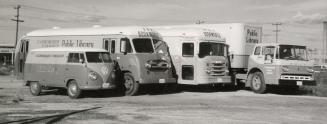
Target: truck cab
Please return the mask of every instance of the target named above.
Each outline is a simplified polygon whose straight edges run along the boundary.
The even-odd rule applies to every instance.
[[[251,87],[252,90],[257,93],[263,93],[266,91],[267,85],[274,85],[285,86],[289,87],[298,88],[298,86],[309,85],[316,85],[314,77],[313,62],[308,59],[307,51],[306,46],[295,45],[272,43],[260,43],[256,44],[252,53],[249,58],[247,71],[246,84],[247,87]]]
[[[231,78],[229,74],[228,66],[227,51],[227,45],[225,39],[221,37],[219,33],[209,29],[196,27],[170,27],[168,26],[164,27],[157,26],[159,27],[154,27],[162,36],[164,41],[166,42],[169,48],[169,51],[175,72],[178,78],[177,79],[178,84],[193,85],[199,85],[222,84],[231,84]]]

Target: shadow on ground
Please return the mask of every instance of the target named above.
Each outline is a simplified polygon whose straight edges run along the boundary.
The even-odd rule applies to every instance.
[[[40,122],[47,124],[51,124],[56,123],[60,121],[66,117],[71,115],[80,113],[88,111],[98,109],[102,107],[95,107],[93,108],[85,109],[76,111],[68,112],[70,113],[59,114],[48,116],[40,117],[30,118],[18,120],[2,122],[0,122],[0,124],[7,124],[14,123],[29,124],[33,123]]]

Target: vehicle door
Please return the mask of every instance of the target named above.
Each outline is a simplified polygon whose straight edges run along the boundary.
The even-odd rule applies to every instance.
[[[21,43],[19,50],[17,54],[17,66],[15,67],[19,68],[15,70],[17,70],[17,78],[19,79],[23,79],[24,77],[24,69],[25,65],[26,57],[29,51],[29,40],[27,39],[23,39],[22,38]]]
[[[181,64],[180,68],[181,71],[179,75],[180,78],[182,83],[188,84],[192,84],[196,83],[195,80],[195,69],[194,71],[196,65],[195,58],[195,46],[194,42],[182,42],[182,51]]]
[[[87,71],[86,67],[85,57],[84,53],[76,52],[72,52],[68,54],[68,57],[67,64],[65,64],[64,69],[65,80],[70,79],[75,79],[79,84],[80,86],[80,83],[86,83],[87,81]]]

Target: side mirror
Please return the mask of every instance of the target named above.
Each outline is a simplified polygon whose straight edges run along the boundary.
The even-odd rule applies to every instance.
[[[83,59],[79,59],[79,63],[80,63],[84,64],[84,60]]]
[[[126,47],[127,41],[123,40],[121,42],[121,47],[120,52],[125,53],[126,53]]]
[[[265,63],[269,64],[274,62],[273,61],[273,60],[271,55],[267,54],[266,56],[265,54]]]

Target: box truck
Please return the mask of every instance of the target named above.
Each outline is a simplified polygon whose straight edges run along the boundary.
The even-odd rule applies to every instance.
[[[169,52],[172,59],[174,69],[177,75],[177,82],[180,84],[192,85],[225,84],[231,84],[231,79],[229,75],[227,53],[227,47],[225,39],[221,38],[220,34],[212,30],[203,28],[187,27],[176,28],[170,27],[159,27],[152,27],[156,30],[162,35],[164,40],[167,44],[169,48]]]
[[[104,49],[110,52],[112,59],[116,62],[117,72],[122,72],[116,77],[122,77],[123,83],[125,90],[125,95],[136,95],[139,91],[141,84],[176,84],[176,80],[171,73],[171,61],[167,59],[168,55],[159,53],[154,47],[154,42],[163,42],[159,33],[150,28],[135,26],[129,26],[125,27],[103,27],[81,28],[67,28],[65,29],[57,28],[33,31],[22,37],[18,42],[15,53],[15,64],[17,77],[20,79],[24,77],[24,68],[27,55],[29,51],[37,48],[52,47],[72,48],[76,47],[87,48],[99,48]]]
[[[28,53],[25,64],[24,71],[24,80],[30,88],[31,94],[36,96],[40,94],[43,88],[67,88],[67,93],[70,98],[79,98],[83,90],[90,90],[113,89],[116,87],[116,77],[115,73],[114,64],[110,57],[109,52],[102,49],[88,48],[57,48],[43,48],[35,49]]]
[[[210,24],[188,25],[176,25],[171,27],[199,27],[206,28],[214,30],[222,35],[222,37],[226,38],[226,42],[229,46],[230,73],[235,83],[240,82],[244,82],[246,87],[251,87],[252,90],[257,93],[265,93],[268,85],[284,85],[289,87],[293,89],[298,89],[298,86],[307,85],[316,85],[314,77],[313,62],[308,59],[306,46],[303,46],[291,44],[268,44],[262,43],[262,28],[242,23],[229,23],[225,24]]]

